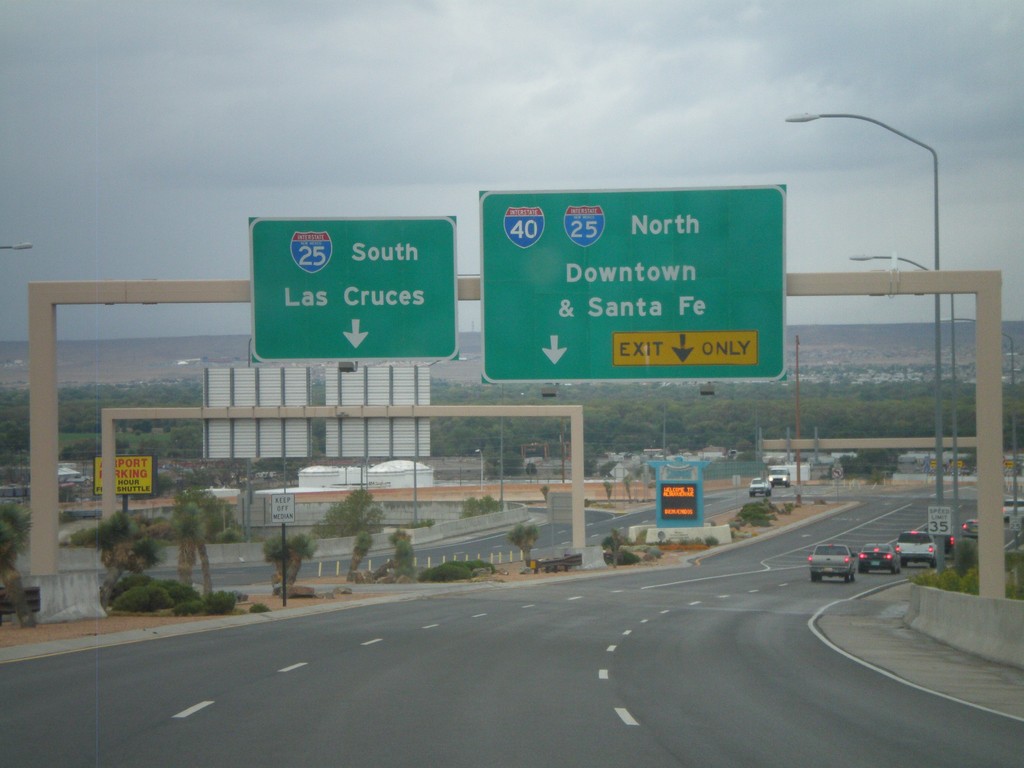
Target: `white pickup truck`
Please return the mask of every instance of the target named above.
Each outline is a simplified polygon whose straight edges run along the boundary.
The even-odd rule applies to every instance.
[[[853,582],[856,576],[857,559],[848,546],[836,544],[823,544],[815,547],[808,559],[811,581],[821,581],[824,576],[842,577],[845,582]]]

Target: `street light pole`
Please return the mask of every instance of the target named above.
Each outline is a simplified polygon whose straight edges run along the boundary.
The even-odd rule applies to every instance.
[[[933,162],[933,211],[934,271],[940,271],[939,202],[939,181],[937,153],[932,147],[878,120],[861,115],[848,113],[812,114],[804,114],[787,117],[786,122],[800,123],[813,121],[822,118],[838,118],[862,120],[876,125],[926,150],[931,154]],[[935,433],[936,475],[935,489],[936,503],[941,505],[944,495],[944,479],[941,470],[943,447],[941,385],[941,297],[936,293],[934,298],[935,332],[935,360],[934,411]]]

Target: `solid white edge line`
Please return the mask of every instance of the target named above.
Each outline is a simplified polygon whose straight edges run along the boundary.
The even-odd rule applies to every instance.
[[[173,718],[180,719],[186,718],[199,711],[213,704],[213,700],[206,700],[208,701],[203,701],[174,715]]]
[[[614,709],[616,713],[623,722],[625,724],[629,726],[638,726],[639,724],[625,708],[618,707]]]
[[[1020,722],[1024,722],[1024,718],[996,710],[938,691],[923,686],[901,677],[892,672],[852,655],[829,640],[817,627],[817,620],[826,611],[833,606],[878,591],[877,587],[850,597],[836,600],[821,607],[807,620],[807,625],[811,632],[823,643],[833,651],[862,666],[897,682],[922,692],[929,694],[988,713],[1005,717]]]

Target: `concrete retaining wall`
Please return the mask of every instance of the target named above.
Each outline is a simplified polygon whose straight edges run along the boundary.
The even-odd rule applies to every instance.
[[[936,589],[912,584],[909,607],[904,619],[905,623],[912,628],[953,647],[982,657],[989,660],[1024,668],[1024,601],[988,598]]]

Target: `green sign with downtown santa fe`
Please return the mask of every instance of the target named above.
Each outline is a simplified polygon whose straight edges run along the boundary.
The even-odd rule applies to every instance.
[[[491,381],[565,381],[675,379],[775,379],[784,375],[785,233],[785,187],[784,186],[634,191],[485,192],[480,195],[482,238],[481,277],[484,377]]]
[[[449,359],[457,354],[457,285],[454,217],[385,219],[250,219],[253,359],[261,360]]]

